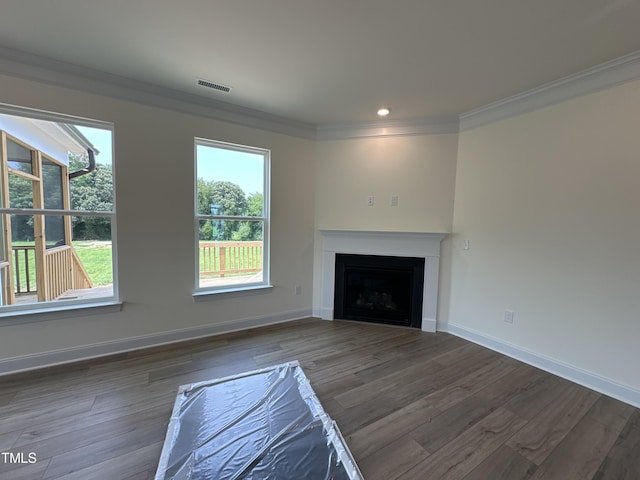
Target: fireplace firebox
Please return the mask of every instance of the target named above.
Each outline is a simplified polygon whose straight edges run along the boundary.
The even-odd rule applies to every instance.
[[[334,318],[356,320],[421,328],[425,259],[416,257],[403,257],[372,255],[342,254],[336,253],[335,265]]]

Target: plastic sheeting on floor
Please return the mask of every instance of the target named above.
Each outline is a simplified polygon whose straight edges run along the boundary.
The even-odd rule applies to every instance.
[[[309,480],[351,480],[363,478],[334,421],[326,414],[297,361],[230,377],[181,386],[173,410],[155,479],[160,480],[248,479]]]

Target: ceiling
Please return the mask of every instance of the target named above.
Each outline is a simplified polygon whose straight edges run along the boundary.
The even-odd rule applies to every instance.
[[[2,0],[0,23],[0,47],[25,54],[25,58],[45,58],[181,92],[225,102],[316,127],[377,122],[376,109],[384,104],[393,110],[386,121],[416,121],[456,115],[564,77],[640,49],[640,0],[629,0],[314,0]],[[195,85],[198,78],[233,87],[228,93]]]

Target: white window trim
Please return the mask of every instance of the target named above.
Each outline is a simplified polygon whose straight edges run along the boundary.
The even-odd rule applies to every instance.
[[[269,149],[224,142],[195,136],[194,143],[194,199],[194,241],[195,263],[194,267],[195,279],[193,296],[194,301],[198,301],[210,295],[233,295],[244,292],[248,293],[253,292],[270,291],[273,287],[270,282],[270,196],[271,174],[271,153]],[[197,195],[198,165],[197,149],[198,145],[225,149],[253,154],[262,155],[264,159],[263,192],[263,217],[224,216],[202,215],[197,213],[198,201]],[[263,221],[263,260],[262,281],[258,282],[232,284],[216,286],[200,287],[199,262],[199,221],[210,219],[249,220]]]

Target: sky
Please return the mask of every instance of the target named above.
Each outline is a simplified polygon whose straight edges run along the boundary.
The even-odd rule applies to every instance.
[[[253,153],[243,152],[203,145],[197,145],[197,177],[210,181],[230,181],[240,186],[247,196],[256,193],[263,193],[264,181],[263,155]]]
[[[84,126],[76,126],[81,133],[90,141],[93,146],[97,147],[100,153],[96,157],[96,163],[103,164],[112,164],[112,132],[108,130]]]

